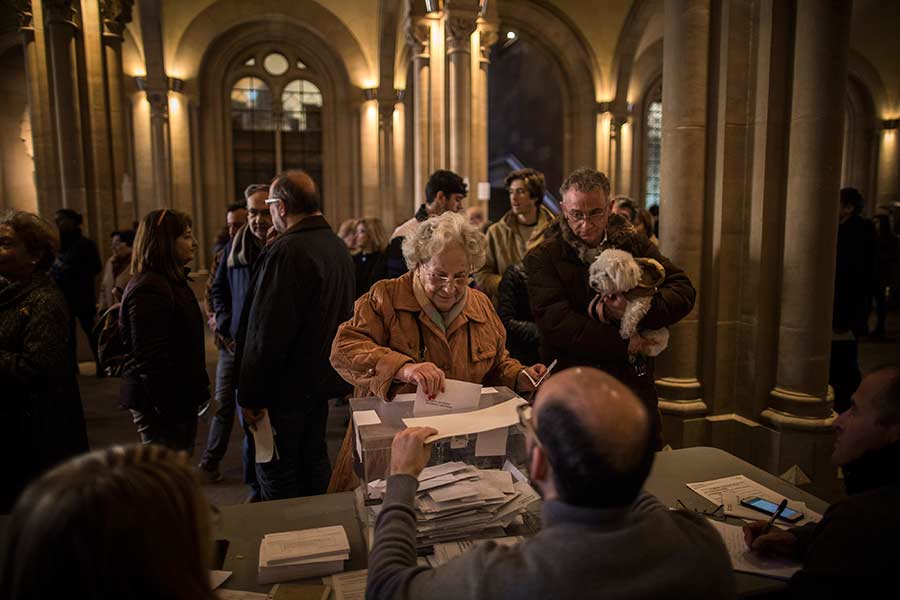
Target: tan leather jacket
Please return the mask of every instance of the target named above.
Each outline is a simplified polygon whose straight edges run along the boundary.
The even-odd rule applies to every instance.
[[[510,210],[496,223],[487,230],[487,251],[485,264],[475,275],[475,281],[479,288],[491,298],[495,307],[499,301],[498,287],[503,274],[510,265],[521,263],[526,253],[540,243],[546,230],[555,218],[552,212],[544,206],[540,206],[538,210],[538,218],[537,223],[529,239],[522,239],[516,216]]]
[[[510,357],[505,347],[506,333],[489,299],[476,289],[469,289],[467,303],[462,312],[449,326],[446,335],[424,313],[415,298],[412,285],[414,273],[410,272],[398,278],[380,281],[355,302],[354,317],[340,326],[332,346],[331,363],[340,375],[355,387],[354,396],[377,396],[385,400],[396,394],[414,391],[414,386],[393,381],[395,375],[404,364],[411,362],[432,362],[444,371],[448,378],[488,385],[502,385],[514,389],[517,376],[523,367],[518,361]]]

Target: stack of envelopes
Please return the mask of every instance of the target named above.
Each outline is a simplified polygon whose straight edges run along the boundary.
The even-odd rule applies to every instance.
[[[346,532],[341,525],[305,530],[284,532],[265,535],[260,543],[258,574],[259,583],[266,584],[286,581],[294,579],[325,576],[344,570],[344,561],[349,559],[350,547]]]
[[[539,499],[538,494],[525,481],[514,481],[510,472],[498,470],[484,470],[459,462],[450,462],[424,469],[420,476],[415,506],[417,521],[417,544],[421,547],[437,543],[469,538],[475,533],[480,537],[496,537],[505,535],[504,528],[516,521],[532,502]],[[369,483],[369,496],[374,497],[382,496],[386,485],[383,479]],[[376,512],[381,507],[373,507]]]

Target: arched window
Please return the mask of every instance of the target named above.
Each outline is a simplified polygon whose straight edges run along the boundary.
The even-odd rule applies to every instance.
[[[321,195],[323,174],[323,95],[307,65],[296,56],[288,56],[288,52],[263,50],[252,56],[244,56],[234,68],[236,80],[231,89],[232,153],[235,193],[240,196],[247,186],[254,183],[267,183],[279,172],[287,169],[301,168],[307,171],[315,181]]]
[[[661,138],[662,134],[662,102],[657,100],[648,103],[645,120],[645,137],[646,141],[645,154],[645,167],[644,171],[645,183],[644,205],[648,208],[653,205],[659,205],[660,201]]]

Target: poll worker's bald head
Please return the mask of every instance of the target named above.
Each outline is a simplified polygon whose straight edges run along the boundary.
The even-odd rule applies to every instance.
[[[653,452],[650,442],[651,422],[646,408],[629,388],[608,374],[594,368],[583,367],[565,370],[547,380],[539,390],[534,403],[534,420],[540,442],[545,448],[554,473],[555,484],[562,500],[576,505],[603,506],[630,504],[640,490],[652,464]]]
[[[321,207],[315,182],[309,174],[299,168],[278,174],[272,182],[270,189],[270,197],[282,200],[284,204],[288,214],[310,214],[319,212]]]

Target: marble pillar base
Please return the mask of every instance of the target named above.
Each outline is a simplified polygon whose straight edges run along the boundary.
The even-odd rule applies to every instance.
[[[659,408],[663,414],[679,415],[683,417],[701,415],[708,413],[708,407],[702,398],[702,386],[698,379],[690,378],[678,378],[666,377],[655,381],[659,399]]]
[[[831,418],[834,395],[832,387],[828,386],[824,397],[803,393],[776,387],[769,392],[769,410],[765,411],[779,414],[788,417],[803,420],[826,420]],[[782,422],[782,417],[777,417],[774,422]]]

